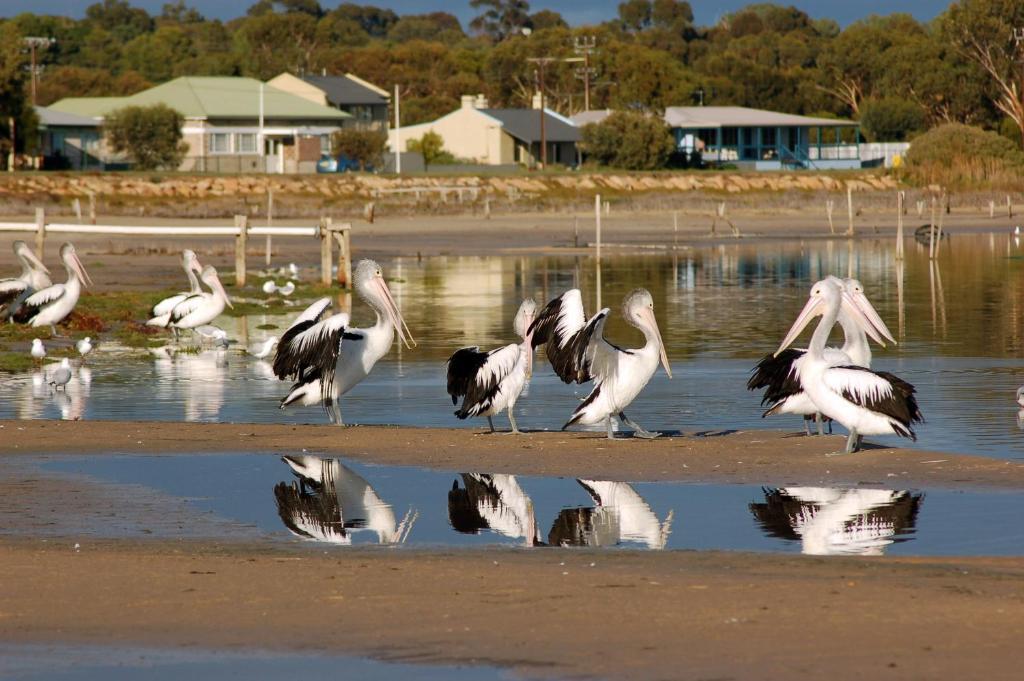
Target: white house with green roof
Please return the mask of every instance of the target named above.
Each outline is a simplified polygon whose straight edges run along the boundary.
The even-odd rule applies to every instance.
[[[281,90],[251,78],[231,77],[181,77],[127,97],[97,97],[65,98],[51,105],[50,110],[96,119],[99,123],[111,112],[126,106],[145,106],[162,103],[182,113],[185,119],[183,136],[190,149],[179,170],[208,172],[278,172],[291,173],[314,172],[321,153],[329,153],[331,135],[341,127],[350,114]]]

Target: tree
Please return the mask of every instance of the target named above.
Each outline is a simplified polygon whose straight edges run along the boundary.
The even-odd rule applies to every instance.
[[[651,25],[652,16],[652,8],[650,0],[627,0],[618,4],[618,13],[621,24],[625,30],[633,32],[639,32]]]
[[[475,9],[484,8],[484,12],[470,22],[470,28],[487,36],[496,42],[500,42],[510,36],[519,32],[529,24],[529,3],[525,0],[470,0],[470,6]]]
[[[952,39],[960,52],[968,59],[979,65],[989,76],[996,86],[996,92],[990,96],[995,106],[1017,124],[1019,131],[1024,141],[1024,78],[1016,58],[1024,58],[1024,45],[1018,45],[1013,32],[1024,25],[1024,4],[1016,0],[962,0],[951,5],[942,22],[944,32]]]
[[[438,133],[431,131],[427,131],[421,138],[409,140],[407,144],[407,150],[411,152],[418,152],[423,156],[424,162],[424,168],[428,169],[430,165],[439,162],[453,160],[452,154],[444,150],[442,137]]]
[[[189,148],[182,138],[183,115],[164,104],[156,104],[148,107],[130,106],[113,111],[104,118],[103,132],[114,152],[126,154],[136,169],[151,170],[160,168],[175,169],[180,165]]]
[[[568,25],[560,13],[546,9],[534,13],[530,15],[528,24],[533,30],[537,31],[554,28],[568,28]]]
[[[174,2],[166,2],[162,7],[160,18],[161,21],[173,24],[197,24],[202,23],[206,20],[199,11],[192,7],[187,6],[184,0],[177,0]]]
[[[915,133],[923,130],[926,126],[924,111],[917,103],[898,97],[887,97],[877,100],[871,99],[863,103],[860,123],[869,140],[875,142],[895,142],[907,140]]]
[[[344,128],[333,134],[332,140],[332,150],[335,156],[342,156],[357,162],[361,172],[370,167],[380,165],[387,143],[387,132],[380,130],[373,130],[354,128]]]
[[[675,141],[667,125],[658,117],[638,113],[617,111],[611,114],[601,122],[584,126],[582,133],[581,150],[591,159],[603,165],[630,170],[652,170],[664,167],[675,148]]]
[[[103,3],[96,3],[87,7],[85,12],[87,20],[100,28],[111,33],[121,42],[126,42],[139,35],[153,30],[154,21],[145,10],[133,7],[125,0],[103,0]]]

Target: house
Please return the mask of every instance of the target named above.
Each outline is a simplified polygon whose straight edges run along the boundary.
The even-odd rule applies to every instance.
[[[457,158],[472,163],[497,166],[524,165],[535,165],[540,157],[543,118],[543,137],[546,143],[548,164],[574,165],[578,162],[576,146],[581,134],[570,120],[550,110],[522,108],[490,108],[484,95],[466,95],[461,98],[461,107],[435,121],[389,130],[390,148],[405,151],[410,140],[418,139],[428,132],[434,132],[441,136],[445,150]]]
[[[679,150],[690,153],[700,151],[703,162],[728,163],[757,170],[778,170],[790,168],[837,169],[860,168],[862,164],[859,147],[860,139],[859,124],[853,121],[810,117],[735,106],[690,106],[686,107],[667,107],[663,118],[674,133]]]
[[[318,104],[336,108],[353,116],[344,125],[350,126],[386,130],[388,125],[390,97],[388,92],[350,73],[342,76],[316,75],[295,76],[289,73],[283,73],[268,81],[268,85],[304,98]]]
[[[38,105],[35,109],[38,118],[39,154],[42,158],[41,168],[45,170],[71,169],[75,170],[104,169],[101,145],[102,135],[99,122],[93,118],[54,110]]]
[[[349,114],[265,84],[255,79],[235,77],[181,77],[127,97],[92,97],[63,99],[48,107],[53,111],[92,119],[99,124],[109,112],[127,106],[146,106],[162,103],[182,113],[185,119],[182,133],[189,150],[179,170],[206,172],[264,172],[291,173],[314,172],[321,153],[330,152],[332,134],[351,118]]]

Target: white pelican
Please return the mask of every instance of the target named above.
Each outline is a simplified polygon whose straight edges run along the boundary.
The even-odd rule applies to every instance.
[[[169,326],[174,329],[192,329],[210,323],[223,312],[225,305],[233,307],[219,279],[216,269],[208,265],[202,270],[201,279],[212,291],[208,293],[204,291],[187,297],[176,305],[171,312]]]
[[[524,340],[519,344],[511,344],[486,352],[481,352],[478,346],[466,347],[456,351],[447,362],[447,391],[455,405],[463,397],[462,407],[454,413],[461,420],[473,416],[486,416],[491,432],[495,431],[491,417],[506,409],[513,433],[520,433],[514,417],[514,407],[532,372],[533,349],[529,330],[536,314],[537,303],[532,299],[526,299],[521,304],[514,318],[514,332]]]
[[[538,533],[532,500],[519,485],[515,475],[503,474],[461,474],[464,487],[460,488],[456,480],[448,494],[448,505],[449,521],[453,529],[463,534],[478,534],[485,530],[491,530],[501,535],[515,539],[522,538],[527,546],[543,545]]]
[[[1018,405],[1024,408],[1024,386],[1017,389],[1016,396],[1016,401]]]
[[[287,464],[298,479],[298,484],[279,483],[274,490],[279,515],[287,528],[295,535],[306,539],[350,546],[355,532],[368,531],[375,533],[379,544],[405,543],[418,514],[410,508],[401,522],[397,522],[392,506],[384,502],[365,478],[335,459],[323,459],[313,456],[283,456],[282,460]]]
[[[188,292],[182,292],[166,298],[157,303],[151,310],[151,318],[145,324],[152,326],[167,327],[170,323],[172,310],[187,298],[197,295],[202,292],[197,276],[203,272],[195,253],[191,250],[185,249],[182,254],[182,265],[191,286]]]
[[[49,385],[54,386],[55,389],[63,387],[65,388],[70,381],[72,376],[72,372],[69,359],[65,357],[61,361],[59,367],[50,374]]]
[[[764,489],[765,503],[750,504],[749,508],[764,530],[770,535],[789,540],[800,540],[802,553],[812,555],[882,555],[887,546],[903,540],[902,535],[913,532],[923,495],[908,492],[877,489],[846,489],[803,487],[791,487],[779,489]]]
[[[36,338],[32,340],[30,353],[36,364],[40,364],[46,356],[46,350],[44,345],[40,339]]]
[[[550,544],[554,546],[613,546],[625,542],[641,543],[652,549],[664,549],[670,534],[674,513],[670,510],[664,522],[660,521],[648,504],[629,484],[622,482],[586,480],[578,479],[578,483],[586,490],[595,503],[595,507],[573,508],[563,509],[555,520],[548,538]]]
[[[278,338],[275,336],[271,336],[265,340],[259,346],[255,347],[248,352],[250,354],[258,359],[264,359],[269,355],[278,342]]]
[[[762,416],[781,414],[796,414],[804,416],[805,433],[810,434],[809,421],[816,418],[818,425],[818,435],[822,434],[822,420],[809,396],[801,389],[799,382],[800,370],[806,349],[787,349],[778,355],[769,354],[759,362],[747,384],[749,391],[766,387],[761,406],[770,405]],[[872,355],[865,331],[841,306],[838,321],[844,333],[844,344],[841,349],[825,348],[825,356],[833,366],[857,366],[870,368]],[[853,278],[842,280],[831,276],[827,278],[841,286],[848,296],[870,323],[869,329],[877,343],[885,347],[884,341],[879,338],[879,333],[895,345],[896,341],[863,292],[863,287],[859,281]]]
[[[854,366],[833,366],[825,355],[825,344],[832,328],[837,322],[841,306],[845,306],[852,319],[866,330],[872,330],[871,323],[834,279],[825,279],[814,284],[808,301],[777,351],[776,356],[790,345],[815,316],[823,316],[813,335],[800,370],[800,384],[820,413],[840,423],[850,431],[845,453],[858,451],[863,435],[893,434],[916,439],[911,424],[924,421],[915,399],[913,386],[891,374]]]
[[[83,285],[91,285],[92,282],[76,253],[75,248],[72,243],[64,243],[60,248],[60,257],[69,276],[65,284],[55,284],[37,291],[25,299],[21,306],[14,314],[14,320],[20,323],[29,323],[32,327],[50,326],[52,333],[56,336],[56,325],[72,312],[78,301]]]
[[[349,315],[343,313],[322,319],[331,304],[331,298],[323,298],[310,305],[295,321],[282,336],[273,361],[274,374],[279,378],[296,380],[289,392],[281,401],[281,409],[297,401],[306,406],[323,403],[334,423],[343,426],[339,399],[367,376],[374,366],[390,349],[396,333],[409,349],[412,338],[386,283],[379,265],[372,260],[361,260],[357,266],[353,278],[356,293],[376,312],[376,323],[370,328],[349,328]]]
[[[85,358],[93,351],[93,346],[91,342],[91,338],[87,336],[76,343],[76,348],[84,364]]]
[[[573,413],[563,430],[572,424],[595,424],[605,420],[609,439],[614,438],[611,418],[615,414],[620,421],[634,429],[636,436],[646,438],[658,437],[659,433],[648,432],[625,415],[624,411],[647,384],[657,368],[659,359],[668,377],[672,376],[665,349],[654,313],[652,295],[644,289],[636,289],[624,298],[622,311],[625,321],[645,334],[646,344],[640,349],[622,349],[604,339],[604,327],[610,308],[604,308],[588,321],[585,317],[580,290],[572,289],[547,304],[530,328],[533,348],[546,343],[546,354],[555,372],[565,383],[594,381],[594,389]]]
[[[19,277],[0,279],[0,311],[10,315],[19,305],[19,299],[52,285],[48,270],[31,249],[24,241],[18,240],[13,242],[13,252],[22,264],[22,271]]]

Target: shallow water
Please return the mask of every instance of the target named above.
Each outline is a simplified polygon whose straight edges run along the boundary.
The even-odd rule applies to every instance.
[[[1024,457],[1014,392],[1024,380],[1022,321],[1024,307],[1016,293],[1024,286],[1024,252],[1018,238],[1002,234],[954,235],[933,267],[924,248],[909,241],[905,264],[895,262],[889,241],[812,241],[801,244],[770,242],[684,249],[671,254],[606,257],[602,263],[603,304],[614,307],[630,289],[641,285],[651,290],[676,379],[670,381],[660,371],[630,409],[630,415],[649,429],[801,428],[798,417],[760,418],[759,396],[745,390],[745,382],[756,359],[773,350],[801,308],[811,283],[827,274],[859,276],[868,295],[901,343],[896,348],[876,349],[873,367],[893,372],[916,385],[927,422],[918,428],[918,447],[1010,458]],[[470,344],[489,347],[514,341],[510,321],[524,294],[544,301],[575,285],[582,287],[588,311],[594,308],[595,261],[587,257],[441,257],[395,260],[386,266],[391,285],[419,344],[414,350],[394,351],[341,402],[346,422],[481,427],[482,422],[458,422],[444,388],[444,361],[455,348]],[[65,395],[52,394],[42,372],[16,375],[0,383],[0,418],[66,418],[307,423],[327,420],[319,408],[276,409],[288,385],[273,378],[268,365],[236,351],[288,326],[288,318],[257,317],[244,320],[222,319],[231,337],[241,342],[230,351],[193,354],[156,353],[148,358],[98,352],[87,371],[79,371]],[[559,428],[588,388],[562,385],[540,359],[532,385],[518,406],[521,427],[537,429]],[[616,318],[608,323],[609,339],[627,346],[641,342],[640,334]],[[367,322],[368,310],[358,301],[352,313],[357,324]],[[338,305],[352,307],[351,296],[341,295]],[[877,438],[880,443],[896,444],[897,438]],[[280,328],[257,330],[268,322]]]
[[[217,651],[58,645],[22,645],[0,644],[0,679],[26,681],[37,679],[68,681],[132,681],[143,678],[149,681],[176,681],[187,678],[208,679],[244,679],[248,681],[279,681],[295,679],[347,681],[397,681],[408,679],[419,681],[475,681],[479,679],[515,679],[511,672],[483,666],[428,665],[384,662],[349,656],[253,651]]]
[[[543,545],[674,549],[704,549],[874,555],[1019,555],[1024,553],[1024,531],[1018,522],[1024,509],[1024,492],[886,490],[880,482],[855,488],[769,487],[672,483],[635,483],[497,474],[458,473],[294,455],[289,462],[275,455],[212,455],[61,457],[42,464],[51,474],[85,475],[107,486],[140,486],[158,494],[187,499],[192,512],[230,521],[206,527],[238,527],[272,541],[302,541],[312,546],[395,545],[434,547],[539,546]],[[113,510],[75,533],[75,538],[132,536]],[[183,534],[171,524],[170,529],[146,529],[141,536],[166,538]],[[67,536],[59,522],[45,530],[49,536]],[[14,526],[0,533],[22,533]]]

